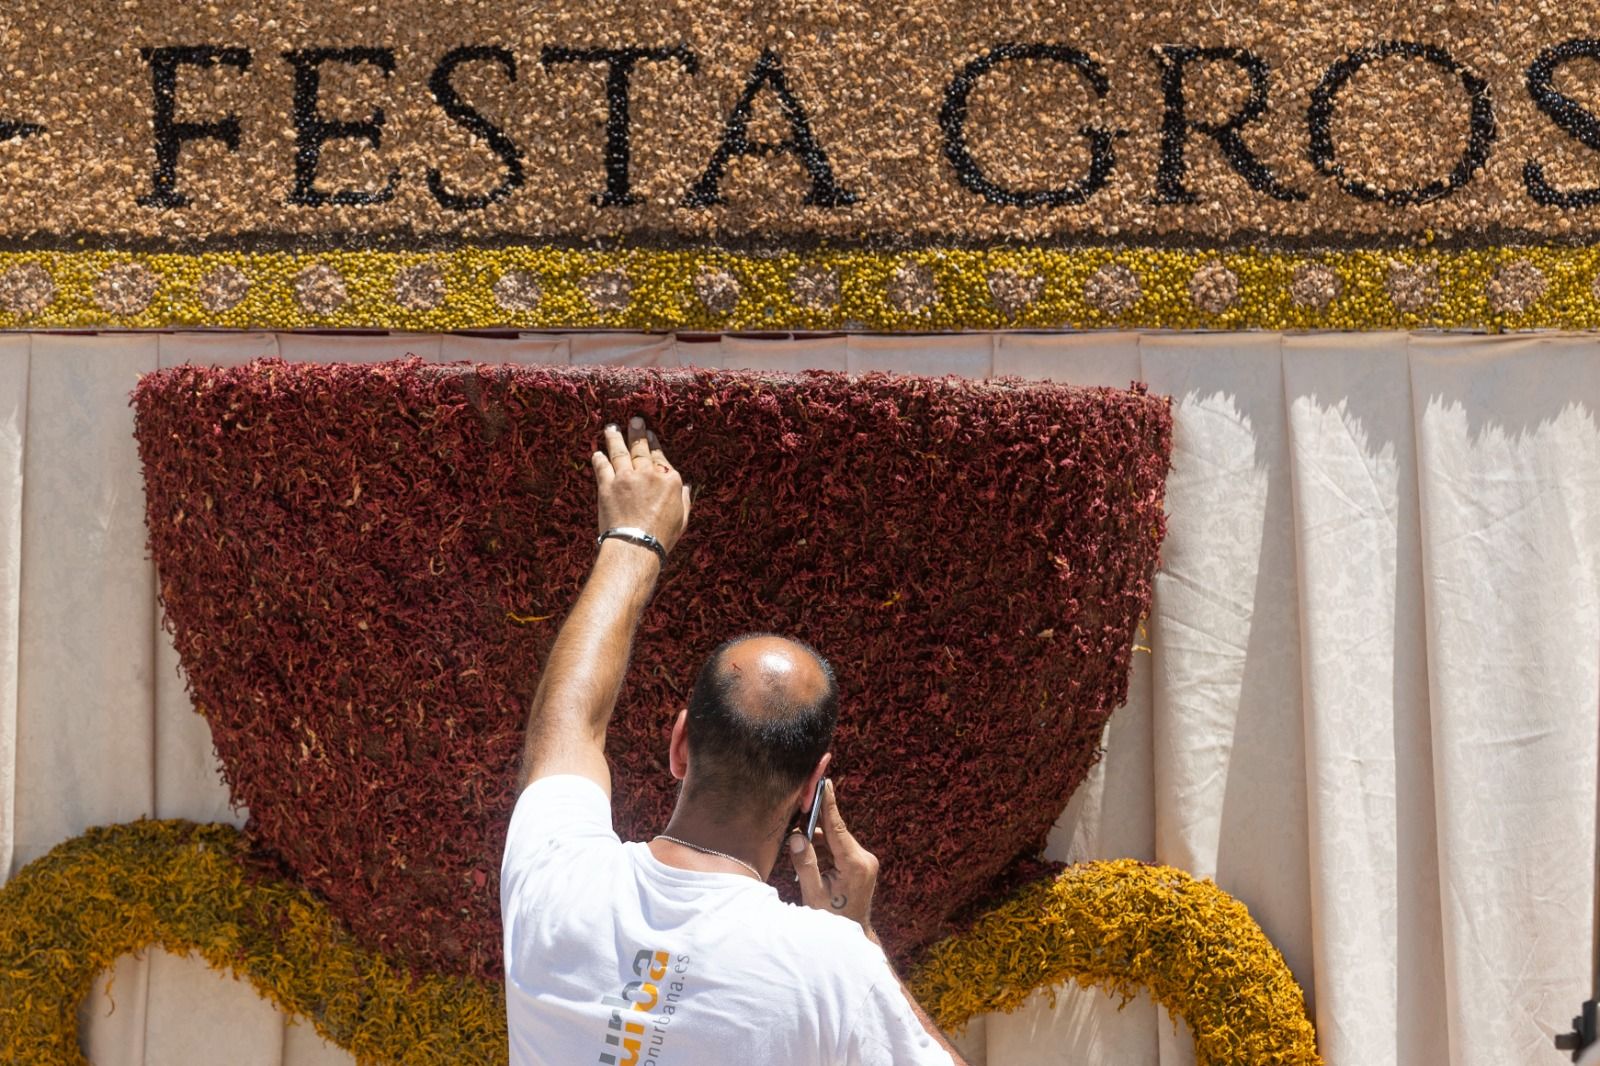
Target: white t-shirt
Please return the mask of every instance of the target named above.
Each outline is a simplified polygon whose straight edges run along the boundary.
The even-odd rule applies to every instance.
[[[660,863],[643,843],[622,843],[612,828],[609,800],[597,783],[580,776],[560,775],[537,780],[522,793],[513,812],[502,865],[501,893],[511,1065],[518,1066],[951,1066],[952,1061],[916,1020],[883,954],[850,919],[783,902],[772,887],[740,874],[682,870]]]

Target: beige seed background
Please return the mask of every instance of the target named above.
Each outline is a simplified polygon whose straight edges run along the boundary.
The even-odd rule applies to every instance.
[[[808,0],[782,5],[694,0],[521,5],[444,0],[345,5],[223,0],[205,4],[119,0],[74,4],[24,0],[0,10],[0,119],[43,123],[47,134],[0,143],[0,243],[66,246],[79,236],[112,247],[446,245],[467,241],[619,239],[652,244],[940,243],[999,239],[1176,243],[1435,241],[1467,244],[1590,237],[1600,210],[1538,208],[1523,190],[1523,165],[1538,160],[1559,189],[1600,186],[1600,156],[1570,138],[1530,103],[1524,73],[1542,48],[1598,32],[1594,5],[1573,3],[1284,3],[1076,0],[925,5]],[[1405,208],[1357,202],[1309,164],[1304,110],[1322,73],[1346,51],[1390,38],[1440,45],[1490,84],[1499,131],[1487,168],[1451,199]],[[1208,138],[1191,138],[1189,182],[1198,204],[1153,204],[1163,102],[1152,48],[1163,43],[1251,47],[1272,66],[1270,109],[1243,137],[1280,179],[1310,196],[1305,203],[1281,204],[1250,190]],[[1351,175],[1392,187],[1445,176],[1467,143],[1467,103],[1459,82],[1426,63],[1395,58],[1362,70],[1346,86],[1332,134]],[[1041,189],[1078,179],[1089,160],[1082,126],[1124,129],[1110,183],[1082,206],[1038,209],[995,207],[959,184],[943,153],[938,118],[945,87],[965,63],[1007,40],[1079,47],[1104,67],[1111,90],[1100,102],[1072,69],[1044,61],[1001,65],[971,95],[969,145],[993,181]],[[723,183],[725,206],[692,209],[682,203],[719,144],[726,119],[763,47],[775,49],[842,186],[861,197],[854,207],[805,207],[809,180],[793,156],[734,160]],[[376,189],[397,172],[397,196],[380,206],[294,206],[284,202],[293,182],[292,47],[392,47],[396,73],[330,63],[323,68],[321,110],[328,119],[363,120],[380,106],[386,117],[381,146],[334,140],[323,149],[323,189]],[[173,211],[137,205],[154,169],[151,73],[140,47],[209,44],[250,48],[250,70],[181,68],[177,120],[201,122],[236,113],[244,131],[237,153],[212,140],[184,145],[177,185],[194,203]],[[638,206],[599,209],[591,199],[604,185],[605,68],[601,64],[541,65],[542,47],[687,46],[700,60],[692,76],[674,62],[639,62],[632,80],[632,175]],[[453,80],[459,93],[521,146],[526,184],[484,211],[448,212],[427,192],[426,173],[435,167],[455,193],[483,193],[501,180],[501,161],[435,105],[427,82],[442,55],[461,43],[505,47],[517,60],[515,83],[493,62],[466,64]],[[1229,63],[1190,68],[1191,119],[1220,122],[1244,100],[1245,76]],[[1556,87],[1600,115],[1600,63],[1583,59],[1561,68]],[[776,142],[790,134],[771,92],[757,98],[750,135]]]

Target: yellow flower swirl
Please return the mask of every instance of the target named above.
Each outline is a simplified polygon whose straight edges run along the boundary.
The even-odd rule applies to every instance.
[[[197,953],[212,967],[244,979],[282,1010],[310,1020],[318,1032],[365,1064],[504,1064],[508,1056],[503,998],[499,987],[464,978],[433,976],[415,979],[357,944],[305,889],[248,869],[246,839],[232,827],[176,821],[141,821],[90,830],[21,870],[0,893],[0,1061],[41,1066],[86,1066],[77,1042],[77,1008],[98,975],[120,957],[157,944],[174,953]]]
[[[0,1061],[46,1066],[85,1066],[76,1033],[77,1008],[98,975],[120,957],[157,944],[176,953],[197,953],[213,967],[249,981],[262,995],[287,1012],[308,1019],[323,1036],[366,1064],[425,1066],[504,1063],[508,1057],[502,989],[470,978],[409,975],[358,944],[307,890],[250,866],[247,840],[232,827],[176,821],[141,821],[90,830],[26,867],[0,891]],[[1212,884],[1167,868],[1120,861],[1080,865],[1035,886],[983,917],[969,932],[937,945],[912,980],[913,989],[944,1026],[958,1026],[980,1011],[1013,1009],[1036,988],[1071,978],[1129,995],[1141,987],[1190,1023],[1196,1035],[1199,1065],[1318,1063],[1300,991],[1279,954],[1241,906]]]
[[[1143,989],[1176,1016],[1184,1017],[1195,1034],[1197,1066],[1255,1066],[1320,1063],[1302,992],[1282,957],[1241,903],[1207,880],[1198,880],[1174,868],[1119,860],[1076,865],[1052,880],[1031,885],[1013,899],[983,916],[968,932],[935,945],[910,984],[913,992],[943,1027],[956,1029],[980,1012],[1015,1010],[1037,988],[1052,988],[1066,979],[1103,987],[1126,998]]]

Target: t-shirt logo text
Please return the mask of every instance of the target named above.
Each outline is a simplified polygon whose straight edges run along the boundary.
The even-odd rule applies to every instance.
[[[602,1004],[613,1008],[605,1037],[608,1050],[599,1053],[598,1062],[604,1066],[637,1066],[647,1018],[657,1005],[660,997],[658,983],[666,977],[669,959],[668,952],[645,950],[637,951],[632,967],[633,974],[638,980],[626,982],[619,995],[602,997]],[[647,1017],[632,1021],[634,1013],[642,1013]]]

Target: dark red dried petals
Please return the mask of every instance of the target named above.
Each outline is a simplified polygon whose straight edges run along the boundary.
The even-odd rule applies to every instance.
[[[237,802],[246,805],[263,860],[296,871],[365,942],[420,970],[497,975],[500,963],[496,875],[526,711],[545,653],[593,558],[593,493],[587,456],[605,422],[645,413],[696,491],[693,524],[656,592],[610,735],[618,830],[636,838],[663,826],[675,795],[663,758],[667,729],[705,652],[728,634],[770,628],[809,639],[836,662],[843,692],[835,777],[856,831],[884,862],[875,920],[901,959],[1041,868],[1029,859],[1095,759],[1106,715],[1125,698],[1132,635],[1150,600],[1172,427],[1166,401],[1132,391],[907,377],[422,364],[415,360],[373,365],[290,365],[272,359],[229,370],[183,366],[143,376],[134,394],[150,536],[166,618]]]

